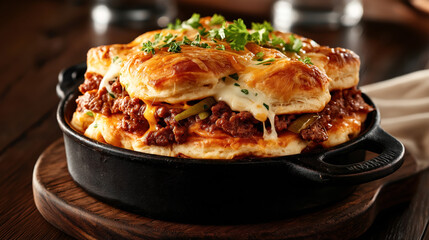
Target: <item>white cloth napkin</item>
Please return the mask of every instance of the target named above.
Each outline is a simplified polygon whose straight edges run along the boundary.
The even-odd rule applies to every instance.
[[[416,160],[418,169],[422,169],[429,166],[429,70],[422,70],[388,80],[360,87],[360,89],[372,99],[380,111],[381,115],[381,127],[401,141]]]

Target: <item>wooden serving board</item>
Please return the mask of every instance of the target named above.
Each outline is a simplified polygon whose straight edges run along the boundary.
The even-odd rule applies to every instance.
[[[39,211],[47,221],[64,232],[78,239],[238,239],[348,239],[357,237],[363,233],[369,228],[378,212],[393,205],[409,200],[413,195],[418,178],[415,161],[410,155],[406,154],[405,161],[401,168],[393,174],[385,178],[358,186],[355,192],[345,199],[334,204],[296,216],[275,221],[256,224],[230,225],[200,225],[177,223],[151,219],[116,208],[99,201],[86,193],[74,182],[68,172],[63,141],[58,140],[45,150],[36,163],[33,175],[33,184],[34,200]]]

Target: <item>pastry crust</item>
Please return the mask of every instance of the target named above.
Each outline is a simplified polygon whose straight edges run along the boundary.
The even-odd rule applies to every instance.
[[[164,29],[144,33],[128,44],[116,44],[96,47],[89,50],[87,56],[87,79],[93,85],[99,85],[98,89],[91,88],[78,102],[78,110],[74,113],[71,124],[87,137],[119,147],[149,153],[170,156],[217,159],[230,159],[249,155],[263,157],[287,155],[300,153],[304,149],[317,144],[327,148],[347,141],[359,133],[367,112],[352,112],[333,121],[334,127],[326,130],[328,137],[322,143],[307,139],[280,126],[281,132],[276,132],[277,120],[281,114],[284,124],[289,124],[287,115],[294,119],[303,115],[323,112],[331,99],[332,91],[340,92],[345,89],[353,88],[358,84],[360,60],[356,54],[346,49],[321,46],[312,40],[293,34],[303,44],[299,51],[281,51],[272,46],[266,46],[249,41],[241,51],[233,50],[226,40],[202,38],[197,42],[204,45],[208,48],[184,43],[179,52],[169,52],[167,47],[156,47],[146,52],[141,50],[144,43],[157,42],[160,36],[172,36],[176,42],[197,39],[199,32],[194,28],[176,30]],[[187,122],[173,120],[172,112],[181,112],[197,102],[209,97],[217,102],[224,101],[229,107],[230,114],[220,110],[214,120],[200,121],[200,115]],[[271,35],[283,39],[286,44],[291,40],[291,33],[272,31]],[[254,129],[252,135],[246,133],[247,129],[237,131],[237,124],[247,124]],[[200,23],[209,31],[212,27],[209,18],[201,18]],[[152,144],[148,139],[151,134],[158,138]],[[305,58],[310,58],[312,63],[304,62]],[[262,55],[267,63],[257,58]],[[116,102],[115,90],[119,97]],[[185,142],[180,136],[186,136]],[[219,46],[225,47],[220,51]],[[203,108],[210,113],[210,109]],[[249,118],[248,113],[254,116]]]
[[[193,29],[185,30],[159,30],[145,33],[128,44],[116,44],[89,49],[87,63],[89,72],[94,72],[102,75],[106,74],[115,57],[121,58],[121,81],[131,96],[150,101],[160,101],[175,103],[211,96],[217,91],[218,84],[222,84],[222,78],[234,73],[252,75],[249,86],[271,97],[276,107],[275,114],[287,114],[300,112],[319,112],[329,100],[329,91],[345,89],[356,86],[359,80],[360,59],[353,51],[341,48],[331,48],[319,45],[312,40],[296,35],[303,43],[302,54],[291,53],[287,56],[276,49],[263,47],[249,42],[244,51],[233,51],[226,42],[222,42],[226,47],[225,51],[216,50],[216,44],[207,40],[200,40],[212,47],[209,49],[192,46],[182,46],[181,53],[170,53],[165,49],[157,50],[154,56],[141,51],[141,44],[146,41],[155,41],[155,34],[168,34],[177,35],[176,40],[181,41],[185,35],[192,40],[199,32]],[[255,56],[258,52],[263,52],[267,58],[277,59],[269,65],[256,65]],[[315,66],[300,64],[298,58],[310,57]],[[273,32],[277,36],[287,41],[291,33]],[[292,87],[284,80],[293,75]]]

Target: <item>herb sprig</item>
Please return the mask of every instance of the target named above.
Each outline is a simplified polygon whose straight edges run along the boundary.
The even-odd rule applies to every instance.
[[[270,23],[265,21],[262,23],[252,23],[252,29],[248,30],[246,25],[242,19],[235,20],[231,23],[227,23],[224,17],[215,13],[207,24],[213,29],[207,30],[200,22],[201,19],[199,14],[195,13],[189,19],[183,22],[177,19],[174,23],[170,23],[167,28],[176,30],[192,28],[198,30],[199,34],[196,36],[200,38],[191,42],[185,39],[181,41],[174,41],[175,36],[170,42],[166,42],[162,47],[168,47],[169,51],[176,52],[180,52],[180,46],[183,45],[198,46],[196,47],[211,48],[207,43],[201,43],[201,38],[207,38],[217,43],[218,40],[225,41],[229,44],[232,50],[239,51],[244,50],[247,43],[252,42],[265,47],[274,48],[280,51],[285,52],[299,53],[303,45],[302,41],[294,36],[293,34],[290,34],[287,42],[273,33],[274,29]],[[156,41],[150,45],[148,41],[143,46],[142,51],[154,54],[155,50],[152,48],[158,44]],[[225,45],[221,44],[216,44],[216,50],[225,50]],[[263,60],[263,57],[257,56],[258,61]]]

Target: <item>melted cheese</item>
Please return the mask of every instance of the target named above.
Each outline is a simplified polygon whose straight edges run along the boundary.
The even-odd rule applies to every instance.
[[[149,128],[146,132],[145,134],[146,136],[149,132],[154,131],[156,130],[156,126],[157,122],[154,116],[156,109],[150,102],[146,101],[143,102],[147,105],[146,106],[143,116],[144,114],[145,119],[147,120],[149,124]]]
[[[121,69],[120,60],[116,60],[114,63],[113,60],[108,70],[101,81],[99,86],[99,90],[101,90],[104,86],[109,93],[111,93],[112,92],[111,87],[112,86],[108,83],[118,77]]]
[[[228,77],[223,82],[221,79],[213,91],[213,95],[217,101],[223,101],[227,103],[233,111],[248,111],[259,121],[263,122],[264,130],[264,139],[277,139],[277,134],[275,130],[274,123],[275,113],[270,106],[273,101],[263,93],[250,88],[242,79],[246,79],[252,76],[250,74],[240,75],[239,81]],[[121,70],[121,65],[117,61],[111,64],[106,74],[101,81],[99,89],[105,87],[111,93],[111,85],[108,83],[115,78],[118,77]],[[146,134],[156,130],[156,122],[154,115],[156,108],[149,102],[142,99],[146,104],[144,115],[150,126]],[[267,118],[270,122],[272,131],[268,131],[265,125]]]
[[[224,82],[218,84],[215,90],[214,96],[217,101],[223,101],[227,103],[233,111],[247,111],[251,113],[257,120],[263,122],[264,130],[264,139],[277,139],[277,134],[274,128],[270,128],[273,130],[271,131],[266,130],[265,122],[267,119],[270,121],[270,125],[274,126],[274,120],[275,114],[270,106],[272,101],[263,93],[255,90],[247,86],[246,82],[240,80],[246,76],[240,75],[240,79],[239,80],[235,80],[231,78],[226,78]]]

